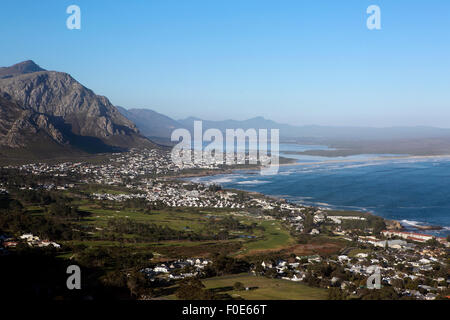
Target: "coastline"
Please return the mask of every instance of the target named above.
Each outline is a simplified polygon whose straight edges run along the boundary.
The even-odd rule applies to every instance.
[[[239,171],[247,171],[258,170],[256,169],[230,169],[228,170],[224,170],[208,172],[207,170],[194,174],[186,174],[179,176],[171,176],[171,178],[178,178],[185,179],[201,177],[212,177],[218,175],[222,175],[231,174],[235,173]],[[358,213],[365,214],[369,214],[377,216],[381,218],[386,222],[386,226],[393,226],[388,228],[390,230],[405,231],[406,229],[399,220],[388,219],[378,215],[372,212],[366,211],[356,210],[352,210],[353,212]],[[250,191],[242,189],[236,188],[231,188],[230,190],[234,189],[243,192],[251,194],[259,194],[265,197],[285,201],[289,201],[282,196],[270,195],[255,191]],[[315,207],[320,208],[327,210],[331,210],[333,209],[328,208],[324,208],[319,205],[315,205]],[[334,210],[332,211],[339,212],[349,212],[344,210]],[[438,227],[441,229],[443,227]]]
[[[371,214],[382,218],[385,222],[388,229],[400,231],[425,233],[426,232],[438,232],[449,229],[438,224],[429,225],[424,222],[411,221],[401,220],[389,219],[373,212],[355,209],[354,212],[364,214]],[[410,156],[376,157],[364,159],[350,159],[328,160],[312,162],[297,162],[279,164],[279,166],[283,166],[312,165],[334,163],[343,163],[363,161],[375,161],[398,160],[416,160],[441,159],[450,158],[450,155],[430,155],[428,156]],[[179,178],[188,179],[198,177],[212,177],[218,175],[226,175],[244,171],[251,173],[257,174],[257,170],[260,169],[260,166],[254,167],[255,166],[247,168],[224,169],[216,170],[202,170],[198,173],[192,174],[188,173],[177,177]],[[281,196],[270,195],[259,192],[255,192],[267,197],[272,198],[276,198],[281,200],[288,201],[287,199]],[[332,210],[334,209],[324,207],[319,204],[313,204],[310,205],[328,210]],[[244,192],[255,193],[250,191],[234,187],[233,189],[239,190]],[[337,209],[333,211],[345,212],[347,210]]]
[[[287,166],[310,165],[324,164],[339,163],[345,163],[363,161],[377,161],[400,160],[420,160],[435,159],[450,158],[450,154],[448,155],[440,155],[418,156],[402,156],[384,157],[382,156],[364,159],[345,159],[325,160],[321,161],[301,162],[279,164],[279,166]]]

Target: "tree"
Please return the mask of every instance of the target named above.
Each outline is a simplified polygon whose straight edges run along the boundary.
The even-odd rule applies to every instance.
[[[16,200],[12,200],[9,204],[9,210],[10,210],[14,212],[21,212],[23,208],[23,206],[20,202]]]
[[[338,288],[337,288],[331,287],[333,288],[328,289],[328,299],[331,300],[342,300],[346,299],[347,295],[344,291]]]
[[[264,275],[269,278],[273,278],[277,277],[278,274],[276,269],[270,268],[272,269],[268,269],[265,273]]]
[[[107,273],[102,277],[102,281],[106,286],[113,287],[123,287],[128,286],[127,278],[124,272],[123,272],[119,270],[114,270]],[[136,283],[132,284],[130,281],[130,286],[131,284],[134,288],[135,287]]]
[[[176,290],[175,294],[178,299],[185,300],[207,300],[212,298],[212,294],[207,290],[205,290],[205,286],[203,284],[199,279],[195,278],[186,278],[180,282],[179,288]]]
[[[427,245],[430,246],[435,247],[440,245],[440,243],[434,238],[431,239],[427,241],[426,242]]]
[[[385,220],[378,219],[377,218],[373,224],[373,232],[376,234],[380,234],[381,232],[382,231],[386,229],[386,225],[384,221]]]
[[[225,240],[229,239],[229,233],[225,230],[221,230],[217,235],[218,240]]]
[[[312,213],[311,212],[307,212],[305,215],[304,226],[304,233],[309,233],[312,229],[314,226],[314,218]]]
[[[396,300],[400,298],[394,289],[395,288],[389,287],[382,287],[381,289],[377,290],[364,289],[362,292],[361,299],[364,300]]]
[[[140,272],[136,271],[131,273],[128,277],[127,284],[127,286],[130,291],[131,295],[135,296],[139,296],[145,293],[145,292],[147,281],[144,274]]]
[[[216,275],[233,274],[241,273],[248,271],[250,266],[246,261],[230,257],[224,255],[220,255],[213,258],[213,262],[211,268]]]
[[[235,282],[233,286],[234,289],[238,291],[244,290],[245,287],[244,286],[241,282]]]

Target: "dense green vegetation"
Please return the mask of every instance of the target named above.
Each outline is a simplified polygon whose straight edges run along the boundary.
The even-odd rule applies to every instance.
[[[16,238],[25,233],[31,233],[45,239],[57,242],[62,245],[61,249],[50,247],[42,248],[30,247],[23,241],[6,256],[0,256],[1,265],[24,273],[23,267],[13,267],[17,264],[30,263],[28,259],[32,257],[38,262],[44,261],[54,273],[58,273],[61,279],[67,277],[64,269],[69,264],[78,264],[91,282],[88,292],[93,296],[103,296],[105,291],[122,298],[134,298],[141,295],[156,296],[164,296],[178,289],[170,289],[173,283],[154,283],[147,280],[139,270],[153,265],[161,259],[173,259],[193,257],[208,257],[215,262],[204,270],[207,277],[228,275],[247,272],[250,266],[248,261],[229,256],[242,251],[242,246],[248,243],[249,248],[276,248],[290,241],[289,234],[281,224],[256,219],[249,216],[231,216],[228,209],[216,210],[186,209],[182,208],[172,209],[162,206],[150,207],[138,198],[120,202],[92,200],[88,198],[88,194],[99,190],[111,192],[107,187],[91,185],[66,191],[32,190],[18,188],[20,184],[31,182],[24,177],[13,183],[10,194],[0,194],[0,234],[5,234]],[[59,284],[53,291],[36,293],[38,297],[45,298],[49,295],[53,297],[60,295],[70,299],[81,297],[66,295],[64,285]],[[199,299],[210,298],[230,298],[230,296],[196,288]],[[50,272],[43,272],[41,277],[32,283],[44,287],[55,283],[45,278],[51,276]],[[178,292],[178,296],[183,296],[183,291],[188,292],[198,282],[187,282]]]
[[[110,297],[128,299],[145,298],[212,299],[390,299],[399,298],[391,287],[375,292],[364,289],[366,277],[353,275],[339,264],[318,262],[308,264],[308,256],[317,254],[335,261],[339,252],[345,252],[354,262],[357,253],[378,251],[385,248],[367,250],[364,245],[334,236],[330,224],[326,222],[317,227],[314,221],[312,211],[306,210],[303,232],[296,231],[280,219],[283,213],[279,210],[271,213],[271,217],[260,218],[260,209],[252,208],[243,212],[230,209],[194,208],[171,208],[159,203],[149,205],[145,200],[137,198],[122,201],[94,200],[89,196],[94,193],[126,194],[132,192],[126,188],[91,184],[63,190],[44,188],[42,184],[55,182],[51,176],[38,179],[22,175],[9,179],[2,175],[7,173],[0,171],[0,180],[9,186],[8,193],[0,192],[0,235],[17,239],[22,234],[29,233],[62,245],[59,250],[51,246],[45,248],[31,247],[23,240],[6,255],[0,255],[0,267],[11,271],[9,279],[3,271],[2,284],[13,286],[14,278],[25,272],[26,267],[38,262],[40,276],[33,280],[29,274],[19,283],[25,287],[25,295],[47,298],[81,299],[87,297]],[[159,263],[194,257],[209,258],[213,263],[207,265],[201,274],[181,281],[162,277],[151,282],[140,270],[153,267]],[[350,231],[350,236],[370,231],[376,233],[385,228],[383,219],[372,215],[352,212],[331,212],[331,214],[364,216],[366,220],[343,220],[340,228]],[[302,284],[282,280],[274,267],[264,271],[260,261],[275,263],[280,259],[305,265],[302,271],[305,275]],[[67,294],[63,281],[66,277],[65,268],[69,264],[76,264],[82,267],[86,289],[84,295]],[[448,270],[436,264],[429,273],[430,277],[446,277]],[[396,283],[396,287],[416,289],[422,284],[432,284],[406,280],[401,283]],[[357,296],[342,293],[338,288],[346,282],[356,284],[346,292],[359,291]],[[51,290],[35,292],[27,284],[44,288],[50,286]],[[242,200],[247,198],[248,194],[236,190],[237,197]],[[22,183],[30,183],[37,187],[33,190],[22,187]],[[57,177],[59,183],[72,181],[70,177]],[[314,228],[320,228],[320,235],[308,234]],[[405,266],[398,264],[396,270],[407,271]],[[220,187],[211,186],[209,191],[220,191]],[[435,241],[426,244],[431,247],[440,245]],[[292,270],[283,275],[290,278],[294,275]],[[257,276],[248,275],[251,268]],[[338,279],[330,285],[330,278]],[[184,272],[193,271],[188,266]],[[172,273],[178,275],[181,270]]]

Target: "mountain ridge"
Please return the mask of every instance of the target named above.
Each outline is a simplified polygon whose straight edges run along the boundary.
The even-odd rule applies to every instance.
[[[450,129],[427,126],[416,126],[412,127],[406,126],[375,127],[353,126],[335,126],[313,125],[305,125],[297,126],[281,123],[259,116],[244,120],[235,120],[231,119],[223,120],[205,120],[198,117],[191,116],[183,119],[176,120],[153,110],[143,108],[119,109],[124,115],[134,121],[139,129],[148,137],[156,137],[170,140],[170,135],[173,129],[179,128],[183,128],[193,132],[193,127],[194,121],[202,121],[203,131],[211,128],[220,129],[223,133],[227,129],[236,129],[240,128],[246,130],[251,128],[258,129],[280,129],[280,138],[285,139],[295,139],[300,138],[318,140],[384,140],[401,139],[444,138],[450,138]],[[144,112],[149,112],[153,114],[157,114],[166,120],[162,123],[158,123],[151,118],[141,116]],[[163,126],[164,130],[158,132],[152,131],[152,126]]]
[[[16,118],[3,122],[3,133],[0,137],[0,143],[4,148],[15,149],[32,149],[32,140],[30,135],[39,133],[43,135],[43,141],[58,145],[58,150],[62,147],[68,149],[91,153],[119,151],[123,151],[136,147],[148,147],[153,148],[157,146],[141,135],[134,123],[123,116],[111,103],[106,97],[97,95],[91,90],[82,85],[67,73],[61,72],[44,70],[30,60],[13,66],[0,69],[3,75],[0,79],[1,104],[2,110],[9,110]],[[35,154],[39,158],[39,150]],[[4,131],[9,128],[8,132]]]

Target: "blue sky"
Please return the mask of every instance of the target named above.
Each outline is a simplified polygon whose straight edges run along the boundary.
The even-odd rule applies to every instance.
[[[0,66],[7,66],[30,58],[46,69],[68,72],[79,81],[99,94],[107,96],[114,104],[126,107],[149,108],[178,119],[191,116],[214,120],[231,118],[242,119],[258,116],[292,124],[387,126],[398,125],[430,125],[450,128],[450,1],[444,0],[371,0],[259,1],[251,0],[182,0],[78,1],[52,0],[40,1],[2,0],[0,14]],[[80,5],[82,15],[81,30],[67,30],[66,25],[66,8],[72,4]],[[366,28],[366,8],[372,4],[380,5],[382,29],[371,31]]]

